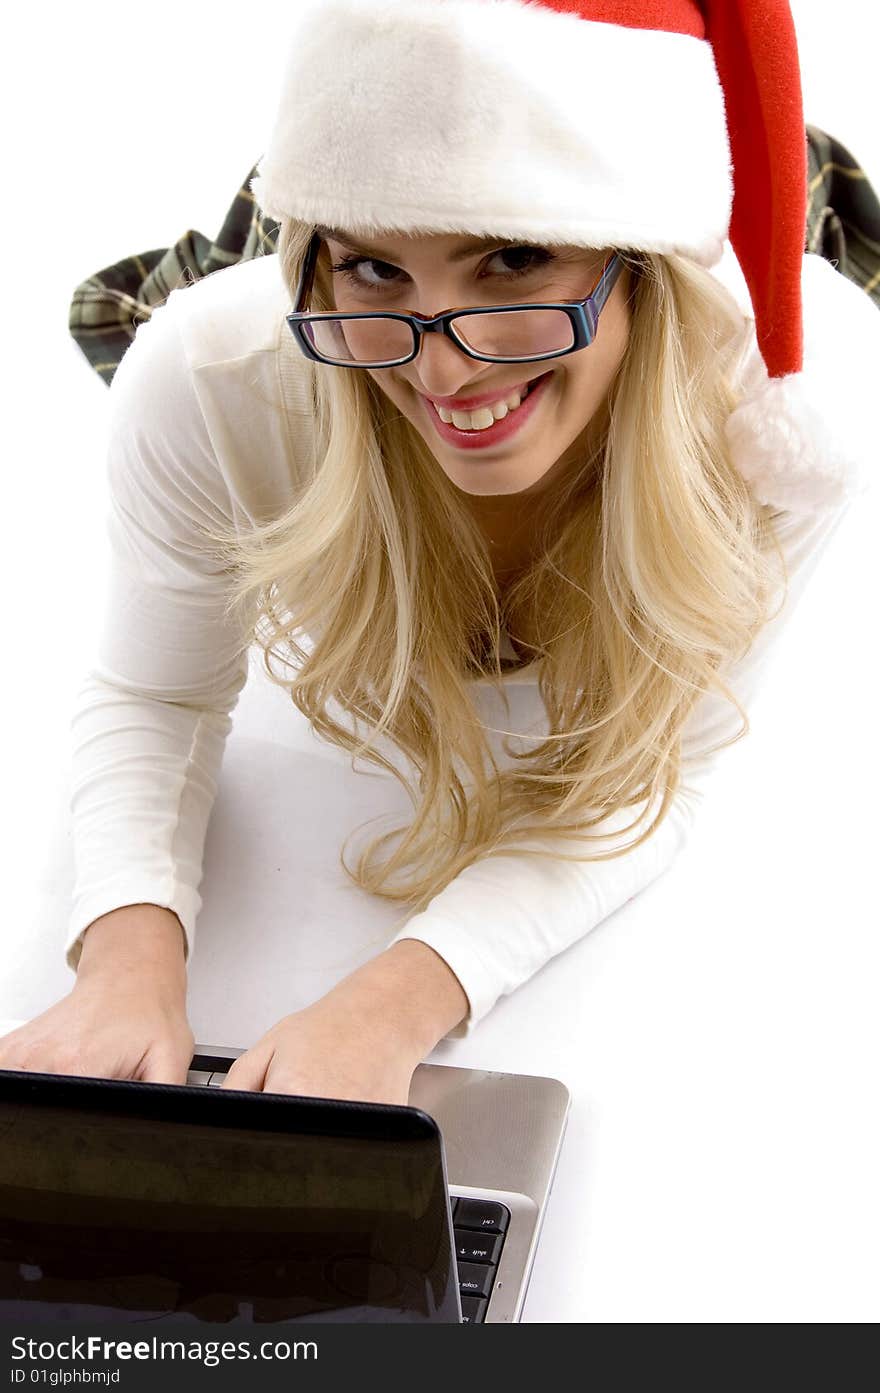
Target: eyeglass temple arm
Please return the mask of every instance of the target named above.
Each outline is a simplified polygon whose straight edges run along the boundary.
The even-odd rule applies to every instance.
[[[298,311],[307,301],[312,291],[320,246],[321,238],[318,233],[314,233],[302,269],[294,303],[294,311]]]
[[[601,312],[623,269],[623,263],[616,251],[609,260],[591,297],[597,316]]]

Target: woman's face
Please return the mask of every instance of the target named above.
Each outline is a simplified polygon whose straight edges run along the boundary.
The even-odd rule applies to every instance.
[[[469,357],[444,335],[424,336],[418,357],[401,367],[365,370],[419,432],[443,470],[458,488],[473,496],[510,495],[539,491],[579,453],[579,438],[604,399],[626,352],[630,321],[627,299],[630,277],[625,267],[601,313],[596,338],[586,349],[541,362],[507,364],[483,362]],[[332,303],[343,312],[408,311],[430,316],[450,308],[582,299],[593,289],[611,249],[590,249],[447,234],[369,238],[324,232],[331,267],[346,261],[346,270],[335,269],[330,276]],[[531,405],[529,395],[504,418],[505,436],[491,444],[479,430],[469,430],[466,437],[472,446],[452,437],[457,425],[473,425],[469,418],[445,428],[432,402],[457,410],[442,399],[491,398],[490,407],[510,396],[513,390],[547,374]],[[492,415],[503,414],[499,404]]]

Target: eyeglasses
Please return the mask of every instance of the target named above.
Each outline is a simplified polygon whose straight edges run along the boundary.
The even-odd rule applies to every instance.
[[[295,310],[285,317],[303,354],[314,361],[350,368],[375,368],[402,365],[416,358],[424,334],[439,333],[451,339],[462,352],[475,359],[492,362],[529,362],[564,356],[589,346],[596,336],[599,316],[624,266],[616,252],[607,260],[593,288],[583,300],[480,307],[456,307],[434,317],[399,313],[310,313],[303,310],[312,290],[321,237],[314,233],[296,292]]]

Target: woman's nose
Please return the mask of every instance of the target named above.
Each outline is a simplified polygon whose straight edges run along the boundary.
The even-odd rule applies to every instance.
[[[427,395],[442,397],[464,395],[462,389],[477,388],[478,379],[492,371],[492,364],[482,364],[468,355],[445,335],[438,333],[429,333],[421,336],[421,347],[411,366],[415,371],[421,385],[420,389]]]

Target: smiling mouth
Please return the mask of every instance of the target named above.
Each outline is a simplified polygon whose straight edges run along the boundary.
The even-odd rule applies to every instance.
[[[441,437],[454,445],[468,446],[478,439],[483,445],[498,444],[512,434],[534,413],[535,403],[541,396],[548,379],[553,376],[553,371],[549,370],[517,388],[510,388],[508,397],[496,398],[493,404],[464,411],[439,407],[426,397],[425,404]],[[519,425],[511,424],[515,417]]]

